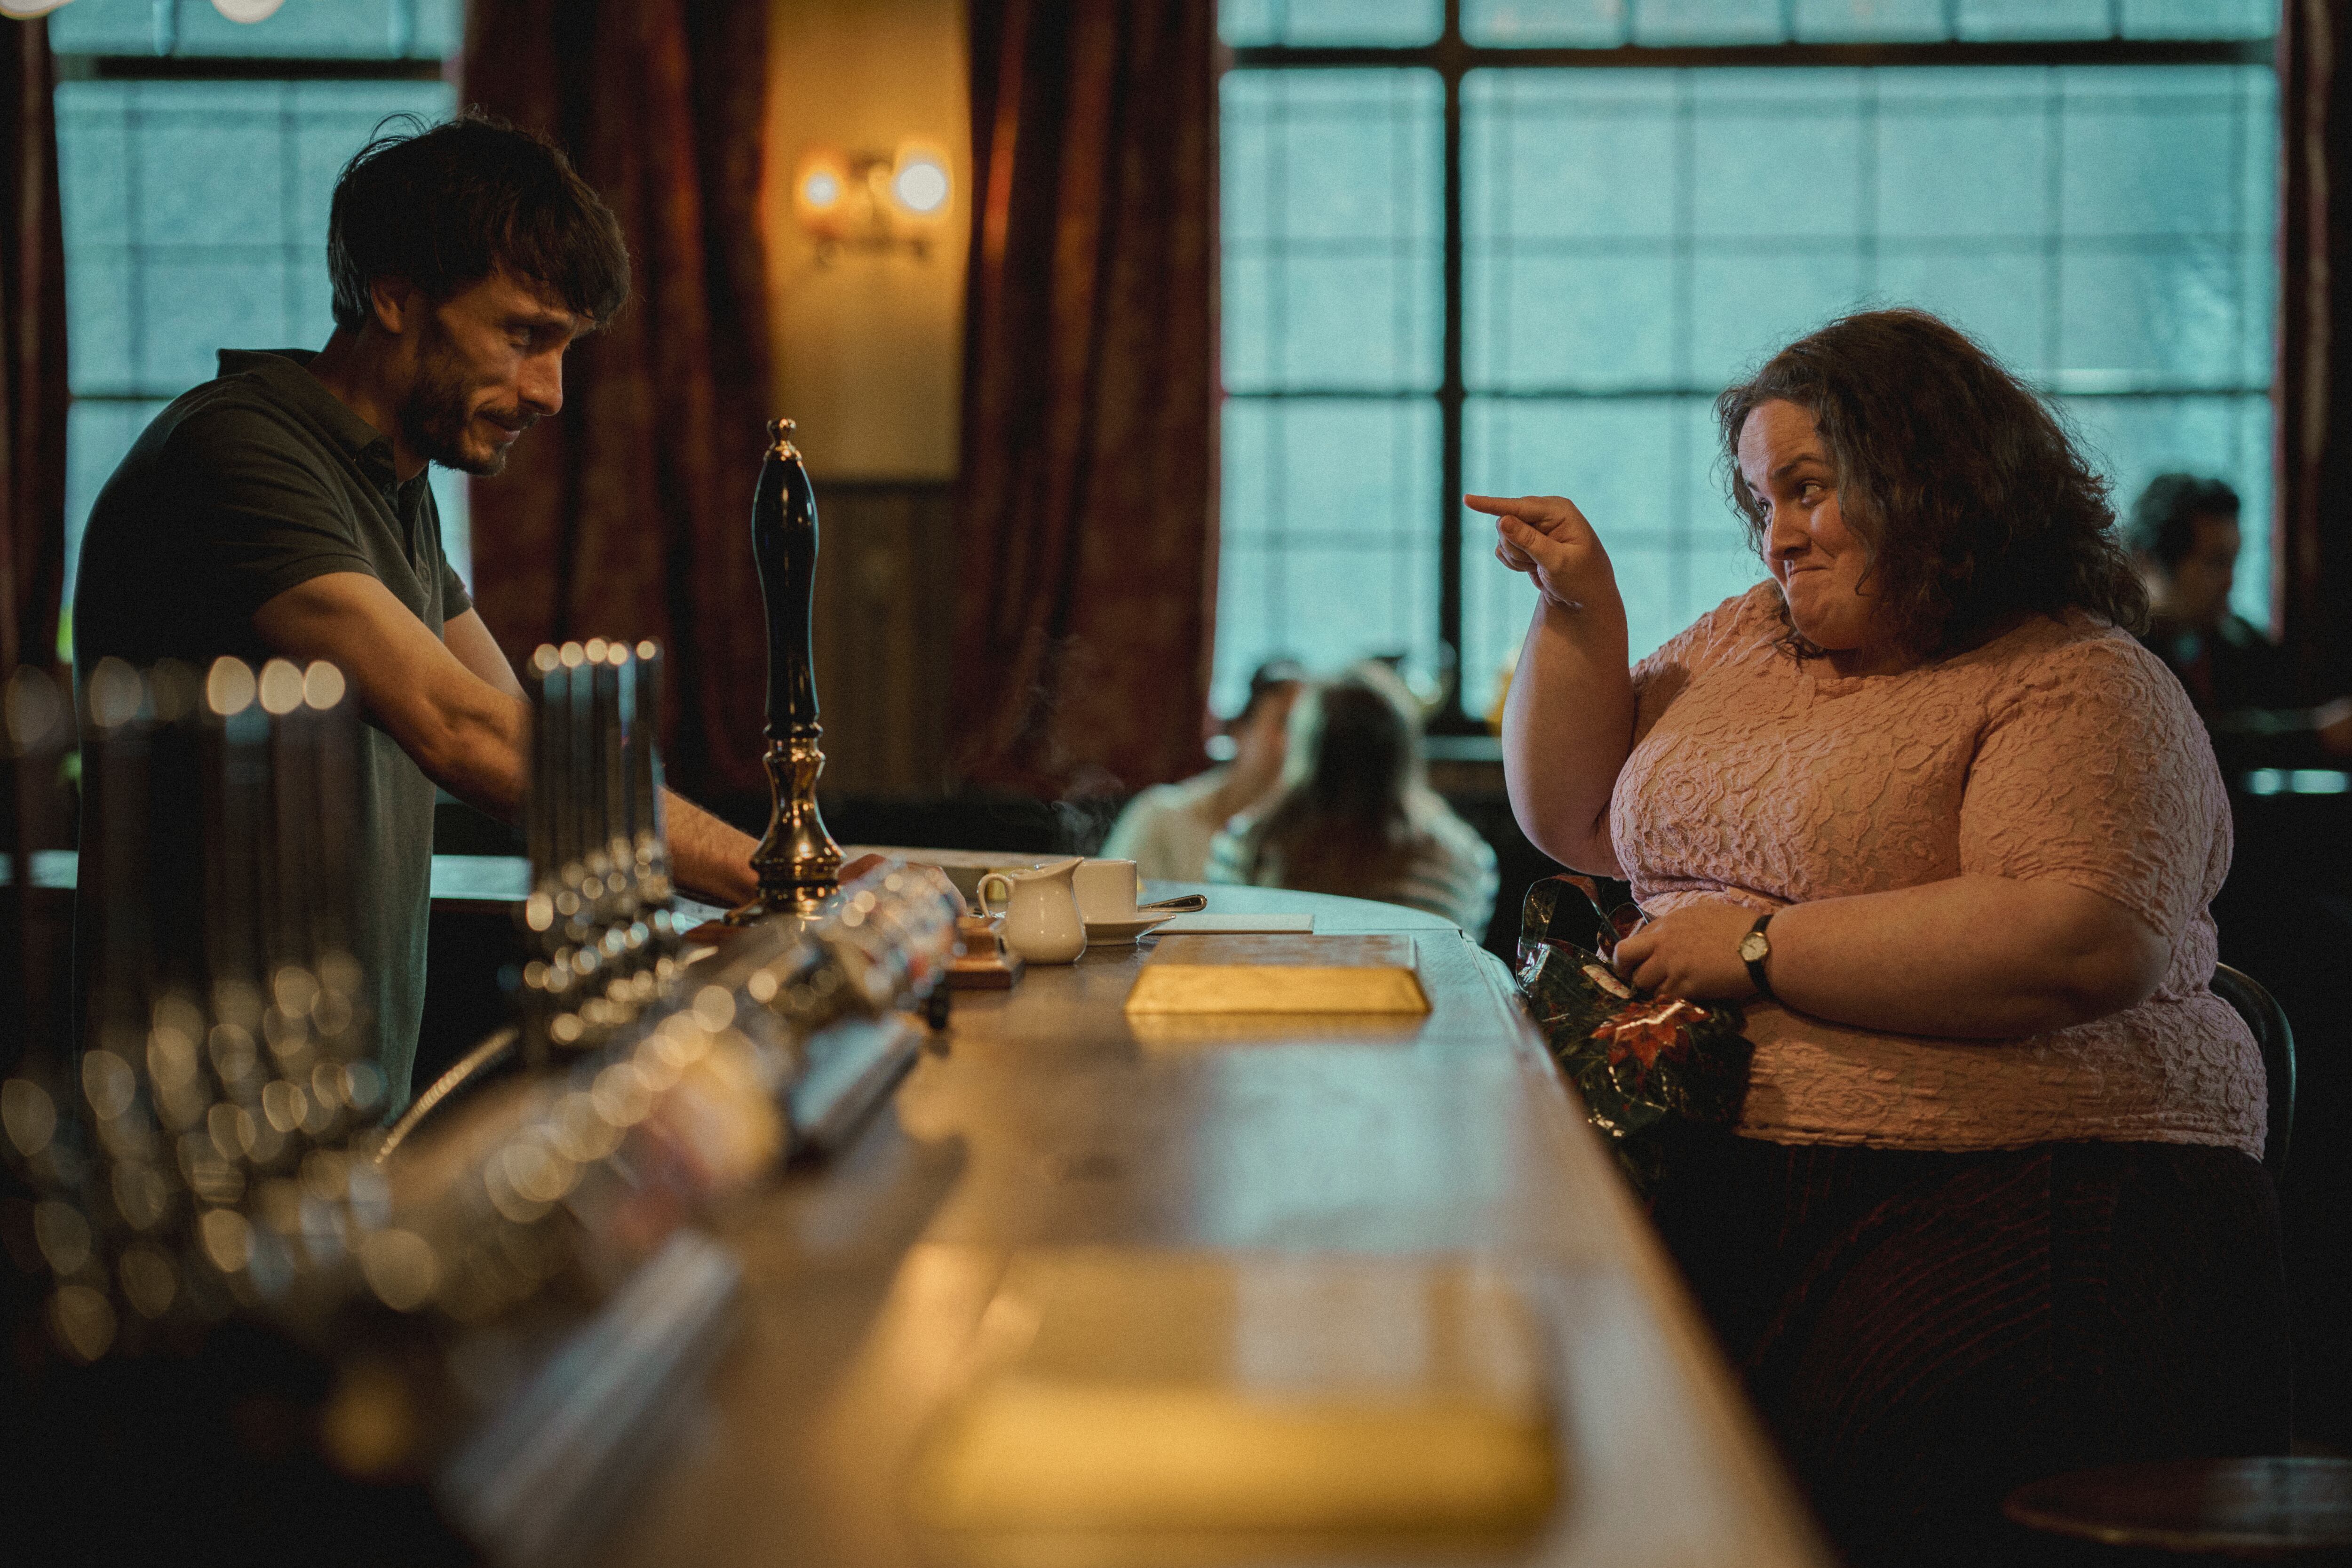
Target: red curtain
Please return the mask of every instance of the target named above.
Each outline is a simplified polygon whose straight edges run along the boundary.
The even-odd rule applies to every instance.
[[[541,642],[595,636],[659,638],[668,652],[667,766],[682,787],[707,794],[761,789],[765,624],[749,539],[749,509],[772,403],[764,203],[769,0],[473,0],[465,59],[463,100],[554,138],[619,217],[634,263],[633,299],[614,321],[569,352],[564,410],[517,445],[506,474],[472,485],[476,595],[486,622],[515,658]]]
[[[2275,463],[2279,501],[2274,545],[2277,607],[2284,636],[2312,695],[2327,698],[2352,689],[2352,25],[2340,0],[2287,0],[2278,48],[2282,117],[2281,290]]]
[[[55,664],[64,562],[64,495],[67,375],[63,253],[50,59],[43,20],[0,23],[0,89],[14,134],[0,165],[0,500],[5,504],[5,552],[0,552],[0,675],[21,661],[45,667]]]
[[[1218,451],[1215,7],[1197,0],[971,0],[976,223],[969,280],[958,535],[961,556],[951,753],[966,784],[1047,794],[1106,794],[1176,777],[1201,766],[1214,603]]]
[[[64,560],[64,472],[68,392],[62,238],[50,61],[44,20],[0,22],[0,92],[13,133],[0,163],[0,681],[13,675],[20,662],[42,668],[55,665]],[[17,1071],[30,1049],[64,1037],[60,987],[51,982],[67,962],[67,932],[53,921],[36,925],[26,919],[28,848],[68,842],[54,781],[58,740],[52,736],[20,761],[0,732],[0,854],[5,854],[6,886],[0,889],[0,1073]]]

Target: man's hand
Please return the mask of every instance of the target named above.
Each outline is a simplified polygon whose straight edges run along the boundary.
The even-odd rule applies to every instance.
[[[1596,531],[1574,503],[1562,497],[1496,498],[1466,493],[1463,500],[1470,509],[1498,517],[1496,558],[1510,569],[1530,574],[1548,603],[1577,612],[1619,600],[1612,564]]]
[[[1689,904],[1647,923],[1616,944],[1613,963],[1619,973],[1641,987],[1666,996],[1702,1001],[1743,1001],[1758,994],[1737,947],[1754,923],[1759,911],[1741,905],[1717,901]]]

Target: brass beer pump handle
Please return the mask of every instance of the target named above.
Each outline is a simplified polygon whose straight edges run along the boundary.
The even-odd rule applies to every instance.
[[[790,439],[794,422],[782,418],[772,423],[754,499],[751,532],[769,633],[765,766],[772,788],[772,820],[751,861],[759,881],[758,898],[729,914],[729,922],[741,924],[768,914],[814,915],[838,889],[842,854],[824,827],[815,795],[823,758],[811,632],[819,533],[814,492],[803,461]]]

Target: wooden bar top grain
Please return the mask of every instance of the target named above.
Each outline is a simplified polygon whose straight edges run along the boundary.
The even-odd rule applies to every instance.
[[[1512,999],[1507,971],[1442,919],[1391,906],[1275,890],[1209,888],[1212,911],[1313,910],[1318,932],[1410,933],[1433,1011],[1416,1019],[1269,1018],[1174,1048],[1120,1010],[1150,944],[1089,951],[1073,966],[1032,966],[1015,991],[958,993],[951,1028],[926,1052],[887,1110],[831,1165],[794,1171],[739,1205],[720,1227],[745,1264],[746,1324],[711,1379],[708,1408],[656,1476],[621,1509],[601,1561],[613,1564],[933,1564],[959,1560],[920,1533],[908,1507],[908,1471],[921,1437],[968,1376],[982,1316],[1015,1258],[1085,1247],[1471,1258],[1509,1279],[1540,1316],[1554,1348],[1563,1478],[1559,1501],[1538,1536],[1485,1563],[1792,1566],[1829,1560],[1668,1262]],[[1413,1559],[1412,1548],[1324,1553],[1309,1547],[1285,1560],[1343,1563]]]

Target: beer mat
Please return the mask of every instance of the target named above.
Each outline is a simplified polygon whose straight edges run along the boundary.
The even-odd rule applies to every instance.
[[[1163,937],[1142,966],[1125,1004],[1127,1014],[1426,1014],[1431,1006],[1418,981],[1413,938],[1397,934],[1316,936],[1292,933],[1218,933]]]
[[[1180,914],[1159,926],[1158,934],[1163,938],[1184,934],[1311,933],[1314,918],[1311,913],[1197,913]]]

